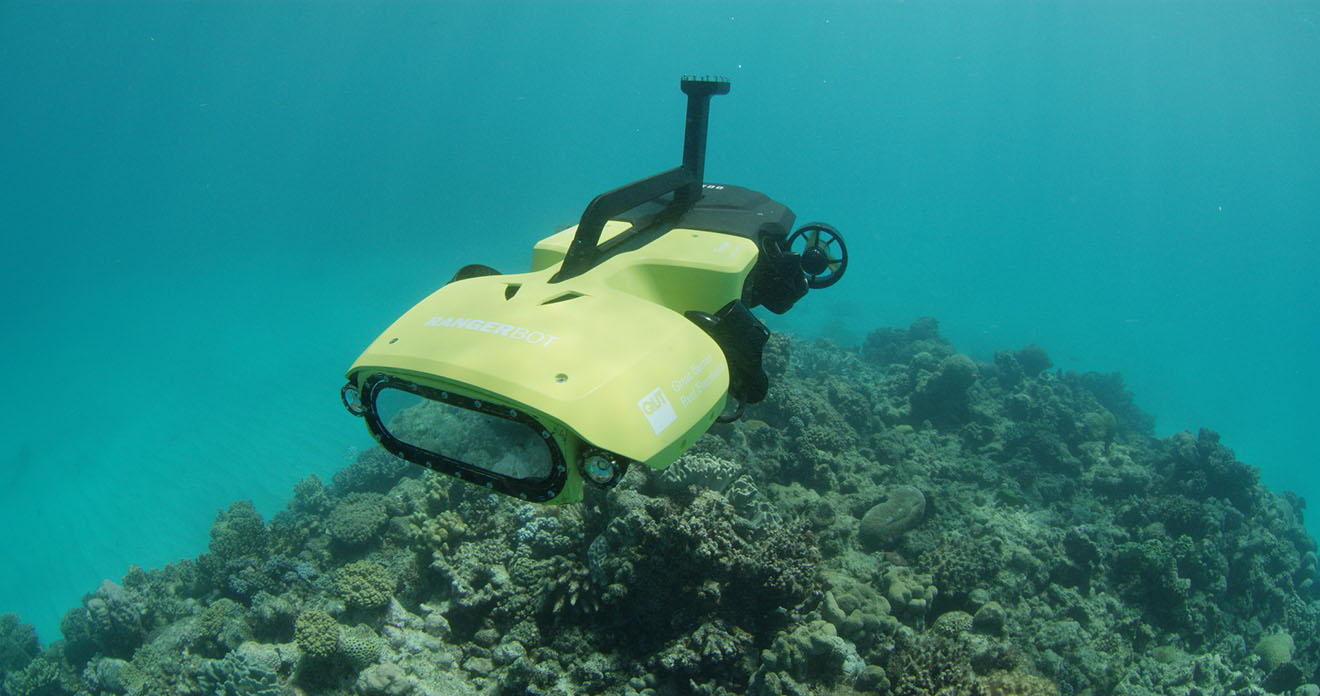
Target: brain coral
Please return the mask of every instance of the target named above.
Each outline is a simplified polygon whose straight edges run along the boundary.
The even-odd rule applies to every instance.
[[[380,639],[374,631],[368,626],[361,624],[348,629],[343,630],[340,635],[339,651],[349,664],[359,669],[374,663],[379,659],[382,649],[382,644]]]
[[[858,532],[859,540],[866,549],[875,550],[922,521],[926,506],[925,495],[914,486],[903,485],[888,490],[885,499],[873,506],[865,515],[860,524]]]

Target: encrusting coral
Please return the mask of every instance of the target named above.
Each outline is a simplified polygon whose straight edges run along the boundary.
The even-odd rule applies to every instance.
[[[933,318],[875,331],[855,350],[774,335],[764,349],[772,393],[735,423],[717,425],[666,472],[633,469],[616,488],[565,508],[532,506],[442,478],[372,448],[325,484],[313,476],[298,482],[288,508],[266,521],[245,501],[219,512],[202,556],[104,583],[64,617],[64,640],[43,650],[17,618],[0,617],[0,690],[5,696],[123,694],[302,694],[420,696],[451,694],[777,695],[870,693],[897,696],[1178,696],[1283,694],[1317,696],[1320,674],[1320,603],[1315,542],[1302,528],[1303,501],[1271,492],[1208,430],[1158,439],[1117,376],[1054,371],[1046,351],[1032,345],[978,364],[943,339]],[[409,427],[448,428],[428,414]]]

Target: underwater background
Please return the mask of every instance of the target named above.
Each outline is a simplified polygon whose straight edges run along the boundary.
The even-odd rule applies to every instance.
[[[811,295],[771,327],[857,349],[872,330],[936,316],[941,335],[978,362],[1034,342],[1062,369],[1119,373],[1160,436],[1212,427],[1270,489],[1320,498],[1313,433],[1317,371],[1320,154],[1320,6],[1314,3],[245,3],[40,3],[0,1],[0,260],[10,404],[0,439],[0,608],[34,624],[43,644],[58,639],[60,617],[103,580],[204,552],[216,512],[243,498],[269,519],[309,473],[328,480],[372,444],[336,395],[350,361],[396,316],[471,261],[514,272],[526,267],[533,242],[574,221],[594,194],[677,164],[682,138],[681,73],[728,75],[733,93],[713,100],[706,180],[752,187],[844,232],[854,262],[840,285]]]

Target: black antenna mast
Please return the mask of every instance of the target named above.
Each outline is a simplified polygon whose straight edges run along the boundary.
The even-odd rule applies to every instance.
[[[549,281],[559,282],[579,275],[592,267],[599,257],[598,243],[605,224],[609,219],[666,194],[674,193],[674,200],[667,210],[682,212],[700,200],[703,181],[710,97],[730,93],[731,84],[727,78],[684,76],[680,83],[681,90],[688,96],[682,165],[599,195],[585,209],[560,270]]]

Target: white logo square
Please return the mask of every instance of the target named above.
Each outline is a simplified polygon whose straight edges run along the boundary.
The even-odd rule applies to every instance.
[[[675,411],[660,387],[658,387],[637,403],[638,407],[647,418],[655,434],[658,435],[677,419]]]

